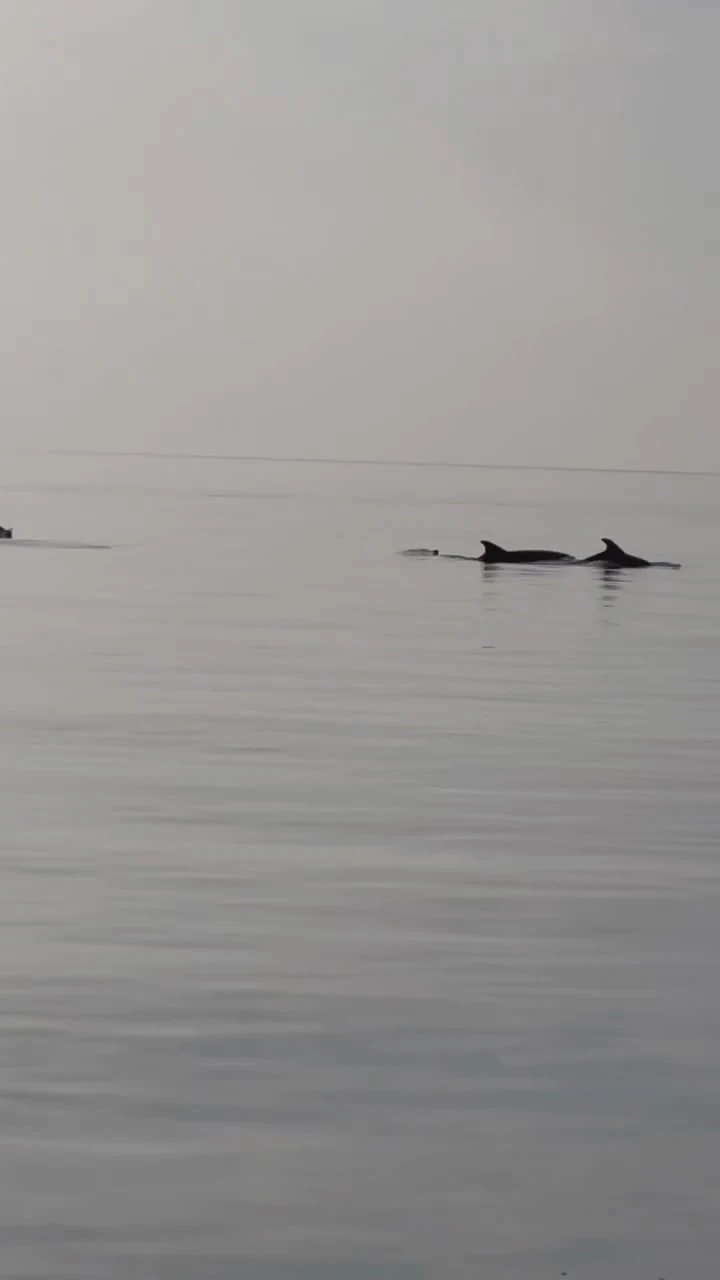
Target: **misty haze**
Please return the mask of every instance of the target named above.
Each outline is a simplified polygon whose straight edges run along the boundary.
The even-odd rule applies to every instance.
[[[705,0],[384,0],[3,0],[0,7],[2,462],[2,972],[0,1280],[587,1280],[707,1280],[717,1267],[720,1087],[717,944],[720,718],[720,450],[717,433],[720,7]]]
[[[643,0],[522,0],[459,0],[443,5],[427,0],[250,0],[166,3],[161,0],[6,0],[0,11],[4,192],[0,216],[3,252],[3,416],[7,441],[66,447],[701,470],[720,467],[715,420],[720,196],[716,152],[718,8],[701,0],[677,6]]]

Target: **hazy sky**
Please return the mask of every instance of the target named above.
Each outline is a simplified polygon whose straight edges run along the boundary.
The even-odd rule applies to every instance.
[[[718,372],[720,361],[720,161],[718,157],[720,4],[715,0],[172,0],[0,0],[0,65],[2,426],[5,443],[45,446],[693,468],[720,467]]]

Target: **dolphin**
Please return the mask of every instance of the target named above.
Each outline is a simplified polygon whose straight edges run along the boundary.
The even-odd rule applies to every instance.
[[[657,567],[680,568],[679,564],[671,562],[651,562],[645,559],[628,553],[611,539],[603,538],[601,540],[604,544],[604,550],[579,562],[582,563],[599,563],[608,568]]]
[[[0,525],[0,539],[12,539],[13,535],[13,531],[12,528],[5,528]]]
[[[400,554],[408,556],[439,556],[439,549],[417,548],[411,548],[403,551]]]
[[[552,563],[578,563],[575,557],[565,553],[541,549],[508,550],[492,542],[485,540],[481,540],[484,548],[483,554],[479,556],[470,556],[458,554],[443,553],[443,558],[468,561],[490,566],[501,564]]]
[[[477,559],[482,563],[488,564],[511,563],[576,562],[575,557],[568,554],[550,550],[538,549],[506,550],[493,542],[481,539],[485,552]]]

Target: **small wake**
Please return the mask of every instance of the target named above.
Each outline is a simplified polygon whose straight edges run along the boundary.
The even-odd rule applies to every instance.
[[[111,549],[110,544],[97,544],[69,541],[11,538],[13,539],[0,539],[0,548],[27,548],[73,550],[104,550]]]

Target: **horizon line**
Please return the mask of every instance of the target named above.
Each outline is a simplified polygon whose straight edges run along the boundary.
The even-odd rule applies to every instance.
[[[570,473],[683,476],[694,477],[720,477],[720,470],[694,470],[674,468],[605,467],[570,465],[472,462],[468,461],[360,458],[344,458],[328,456],[310,456],[210,453],[152,450],[46,449],[19,449],[6,450],[11,454],[42,456],[144,458],[162,460],[219,461],[256,463],[318,465],[431,468]]]

